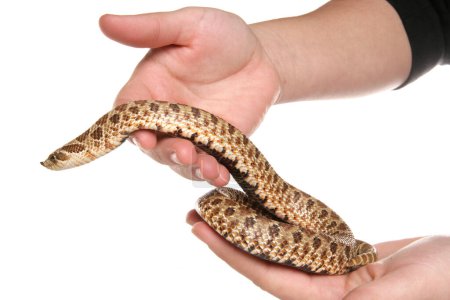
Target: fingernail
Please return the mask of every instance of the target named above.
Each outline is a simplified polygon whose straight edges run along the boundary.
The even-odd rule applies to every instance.
[[[204,178],[202,173],[200,169],[201,168],[196,168],[194,171],[194,175],[198,178],[204,180]]]
[[[137,138],[133,136],[133,137],[130,138],[131,142],[139,148],[142,149],[142,147],[140,143]]]
[[[219,173],[219,181],[225,182],[224,183],[225,186],[228,183],[229,179],[229,177],[223,174],[225,173],[222,171],[220,172]]]
[[[178,165],[182,165],[182,164],[179,160],[177,154],[174,152],[170,154],[170,160],[174,163]]]

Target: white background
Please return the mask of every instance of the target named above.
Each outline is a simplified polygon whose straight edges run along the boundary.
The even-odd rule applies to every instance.
[[[80,133],[111,107],[114,97],[146,50],[129,48],[115,43],[103,36],[96,23],[103,13],[127,14],[176,9],[192,5],[210,6],[234,12],[250,23],[273,18],[302,14],[314,8],[310,1],[277,1],[253,3],[249,1],[3,1],[0,8],[0,82],[1,90],[0,127],[2,136],[0,174],[0,299],[273,299],[218,259],[209,249],[192,235],[184,220],[186,212],[192,208],[196,199],[210,188],[196,186],[172,173],[169,169],[150,160],[128,143],[104,158],[84,167],[63,172],[49,172],[39,164],[50,152]],[[440,67],[413,84],[399,91],[390,91],[362,98],[294,103],[273,107],[262,125],[252,138],[283,177],[292,183],[323,200],[347,220],[357,237],[373,243],[406,237],[449,233],[448,209],[450,172],[449,114],[450,110],[449,67]],[[325,1],[314,1],[315,7]]]

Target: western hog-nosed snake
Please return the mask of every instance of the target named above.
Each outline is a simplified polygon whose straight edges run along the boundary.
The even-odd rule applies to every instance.
[[[332,210],[320,201],[286,182],[278,175],[260,152],[246,136],[233,126],[221,119],[203,110],[185,105],[156,101],[136,101],[118,106],[102,117],[84,133],[55,151],[41,164],[49,169],[58,170],[74,167],[90,162],[118,147],[133,131],[147,129],[189,140],[198,147],[213,156],[228,169],[245,193],[228,188],[217,188],[199,199],[197,209],[202,218],[217,232],[234,245],[256,256],[274,262],[298,268],[304,271],[323,274],[344,274],[376,260],[376,249],[367,243],[355,239],[351,231],[344,221]]]

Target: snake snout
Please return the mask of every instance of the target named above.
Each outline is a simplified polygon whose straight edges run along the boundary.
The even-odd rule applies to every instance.
[[[51,154],[48,157],[45,161],[40,162],[40,164],[48,169],[53,170],[57,170],[61,168],[59,165],[61,160],[62,161],[65,157],[66,156],[62,153],[56,151]]]

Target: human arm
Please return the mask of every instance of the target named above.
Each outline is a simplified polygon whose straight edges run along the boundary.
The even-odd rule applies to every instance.
[[[441,40],[440,47],[426,46],[426,39],[416,37],[429,35],[426,31],[417,36],[414,31],[414,19],[421,18],[417,8],[410,15],[401,12],[403,23],[393,7],[383,0],[334,0],[315,11],[302,16],[268,21],[247,26],[238,16],[212,9],[192,8],[166,13],[160,13],[135,16],[104,16],[100,23],[104,32],[113,39],[131,46],[154,48],[137,67],[131,78],[118,95],[116,104],[135,99],[154,98],[185,103],[206,109],[224,118],[248,135],[257,127],[267,109],[274,103],[288,102],[293,100],[338,97],[368,93],[377,90],[397,87],[405,82],[409,82],[438,63],[450,63],[450,33],[449,0],[418,0],[417,3],[429,2],[434,4],[424,11],[433,16],[433,23],[440,22],[443,28],[437,28],[433,34],[437,40]],[[146,153],[162,163],[167,164],[185,177],[196,179],[204,179],[217,186],[227,184],[229,176],[228,171],[210,156],[196,151],[192,144],[178,139],[158,138],[150,132],[139,132],[134,135],[134,139]],[[389,0],[399,10],[410,2],[401,0]]]
[[[132,27],[128,39],[125,31],[114,38],[125,43],[136,46],[157,48],[145,58],[138,67],[132,78],[119,95],[118,102],[130,99],[153,97],[194,104],[220,115],[240,128],[248,134],[255,128],[263,116],[265,111],[274,101],[285,102],[298,98],[303,99],[328,97],[369,92],[377,89],[398,87],[407,77],[411,64],[411,53],[400,51],[398,55],[399,61],[395,60],[396,55],[388,55],[389,60],[382,60],[373,65],[365,63],[370,62],[371,54],[384,55],[381,49],[372,54],[370,42],[360,49],[357,42],[350,47],[348,39],[335,38],[338,48],[328,45],[328,51],[318,55],[319,60],[311,60],[318,49],[316,44],[318,37],[311,32],[309,36],[303,31],[304,37],[292,35],[294,44],[286,43],[291,47],[295,47],[295,41],[305,43],[300,48],[303,52],[284,51],[286,47],[277,48],[276,38],[282,37],[281,33],[276,34],[276,26],[283,30],[282,24],[296,21],[300,24],[309,24],[305,18],[320,15],[319,11],[304,16],[252,25],[250,27],[222,12],[215,11],[215,25],[222,23],[225,27],[233,29],[231,34],[220,33],[222,37],[233,37],[233,39],[221,39],[203,40],[207,36],[199,35],[205,43],[198,43],[199,39],[178,40],[183,30],[190,29],[195,31],[199,22],[194,18],[187,22],[167,24],[162,19],[176,19],[172,13],[161,15],[156,27],[151,26],[155,15],[145,16],[146,21],[138,17],[126,17],[120,21],[107,16],[102,22],[119,22],[109,35],[117,34],[118,28],[127,29],[121,22],[129,22],[127,27]],[[155,149],[156,137],[148,133],[142,133],[140,142],[147,151],[152,147],[151,155],[170,165],[170,156],[176,152],[183,165],[180,172],[188,176],[192,165],[205,165],[220,167],[215,161],[208,161],[205,155],[196,153],[191,145],[173,139],[160,139]],[[216,66],[217,70],[227,69],[230,62],[239,61],[242,68],[234,68],[233,76],[228,75],[216,77],[212,81],[196,78],[198,74],[204,75],[202,68],[184,72],[183,76],[174,71],[178,66],[168,63],[171,58],[177,60],[181,58],[177,53],[182,54],[196,53],[200,55],[180,60],[188,66],[206,66],[213,61],[221,61]],[[195,52],[213,44],[231,46],[225,51],[217,51],[217,48],[208,48],[209,52]],[[345,31],[348,17],[344,14],[340,17],[336,16],[336,21],[342,21],[340,29]],[[207,243],[216,250],[228,249],[225,243]],[[163,36],[165,41],[160,43],[153,41],[145,42],[153,34],[157,37]],[[160,28],[152,33],[134,34],[143,28]],[[344,54],[361,54],[360,50],[368,50],[364,53],[365,60]],[[341,46],[348,46],[352,52],[338,55]],[[253,261],[249,256],[239,256],[243,259],[235,261],[244,265],[244,260]],[[227,180],[221,180],[219,184],[216,176],[209,180],[214,184],[221,185]],[[163,31],[168,28],[178,29],[175,35]],[[181,11],[186,16],[199,8]],[[243,50],[249,55],[240,56],[236,59],[235,55]],[[343,1],[334,1],[325,8],[330,9],[331,5],[337,5]],[[395,46],[390,51],[394,53],[403,47]],[[194,228],[206,228],[203,223],[198,223]],[[228,262],[234,259],[230,256],[222,256]],[[236,31],[246,32],[250,34],[236,35]],[[351,73],[340,73],[344,70],[351,68]],[[168,43],[177,45],[158,48]],[[196,79],[193,85],[185,85],[192,82],[192,76]],[[280,273],[276,272],[272,275],[286,277]],[[399,19],[394,17],[396,24],[400,26]],[[320,42],[327,43],[326,35]],[[252,275],[238,269],[248,277]],[[211,101],[211,95],[215,96],[216,101]],[[229,52],[237,48],[239,52]],[[230,61],[220,59],[230,57]],[[382,9],[391,9],[388,5]],[[164,24],[169,27],[157,27]],[[253,65],[257,68],[246,68]],[[368,1],[365,5],[376,1]],[[248,116],[241,112],[249,112]],[[283,52],[286,56],[279,57]],[[233,111],[232,107],[240,108]],[[399,26],[399,31],[405,35]],[[363,274],[359,271],[353,274]],[[348,5],[352,1],[345,1]],[[371,11],[367,7],[364,11]],[[359,26],[355,28],[363,31]],[[216,36],[218,31],[213,31]]]
[[[437,65],[450,63],[450,0],[372,0],[368,1],[343,0],[329,2],[317,10],[303,16],[270,21],[251,25],[275,64],[282,80],[282,95],[280,102],[302,99],[313,99],[359,95],[379,90],[394,88],[410,83]]]
[[[251,25],[251,27],[258,37],[275,66],[281,78],[282,94],[279,102],[286,102],[301,99],[333,98],[360,95],[384,89],[392,89],[402,84],[408,77],[412,61],[409,41],[399,16],[391,5],[383,0],[360,1],[356,0],[338,0],[329,2],[320,8],[308,14],[296,17],[268,21]]]

